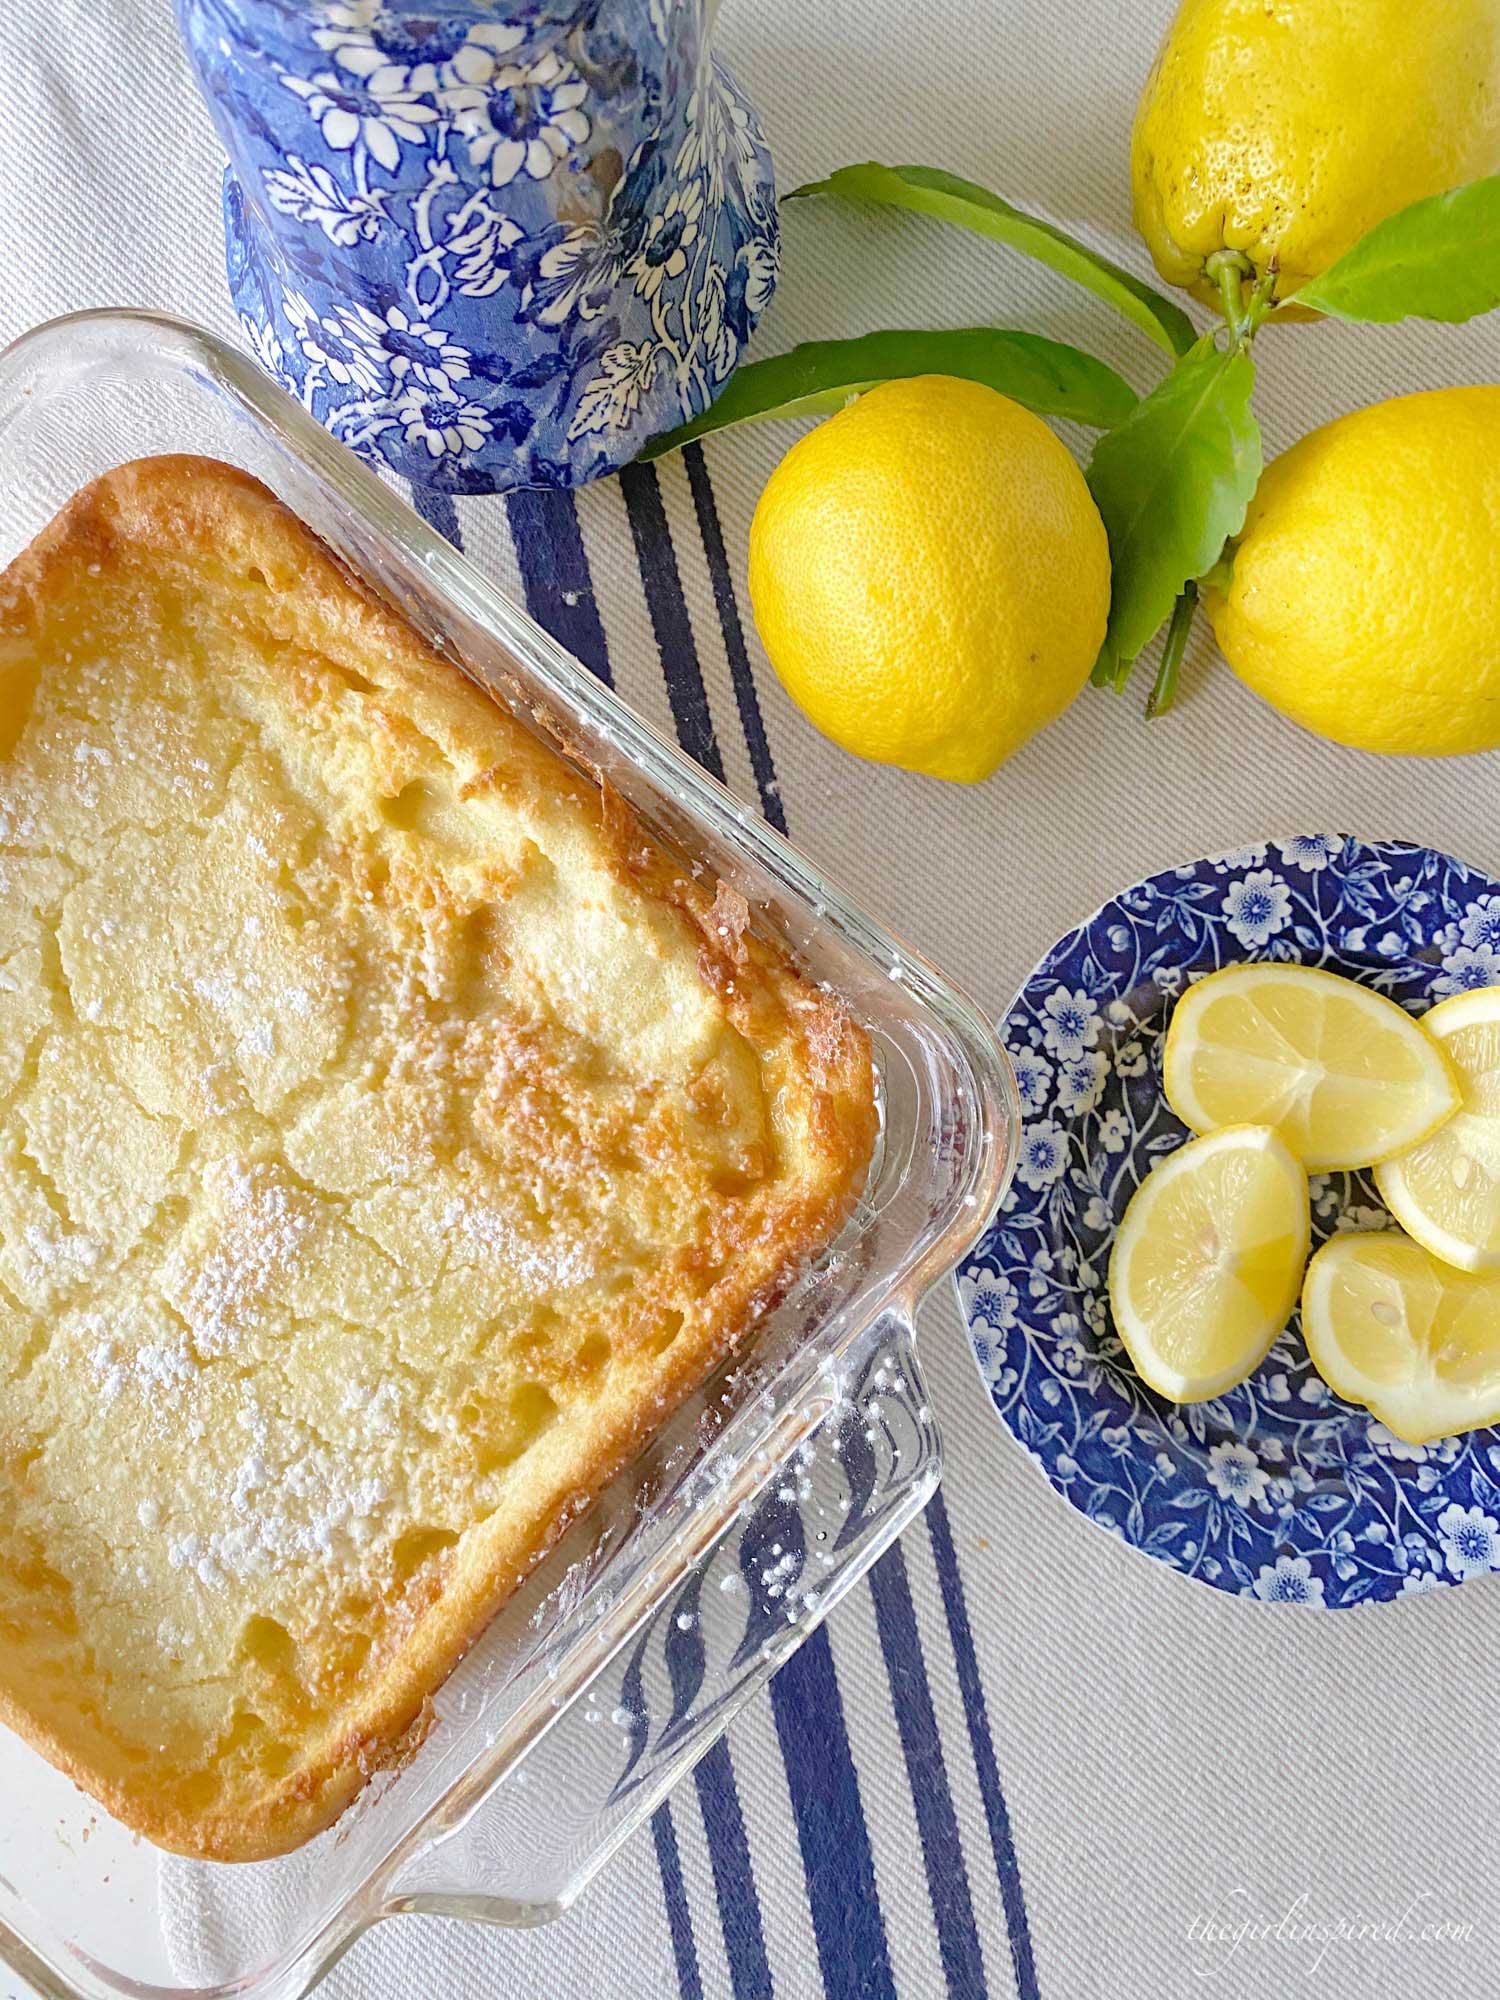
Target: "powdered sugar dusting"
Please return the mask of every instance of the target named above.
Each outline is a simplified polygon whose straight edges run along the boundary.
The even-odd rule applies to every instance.
[[[52,1281],[63,1284],[88,1274],[96,1267],[103,1253],[103,1247],[96,1238],[77,1231],[70,1231],[60,1224],[50,1230],[38,1223],[31,1223],[23,1230],[22,1240],[27,1253]]]
[[[218,1163],[209,1179],[210,1191],[217,1196],[222,1220],[221,1234],[194,1276],[185,1310],[200,1354],[225,1353],[239,1331],[253,1322],[259,1305],[277,1288],[291,1279],[313,1222],[306,1206],[268,1167],[233,1160]]]
[[[108,1408],[131,1386],[154,1400],[173,1401],[196,1376],[199,1366],[185,1335],[170,1341],[147,1342],[131,1347],[106,1334],[93,1347],[90,1358],[99,1384],[100,1401]],[[85,1325],[89,1332],[105,1323],[95,1315],[93,1325]]]
[[[538,1290],[563,1289],[587,1283],[595,1274],[595,1264],[585,1245],[555,1238],[543,1243],[527,1240],[500,1211],[457,1198],[447,1204],[439,1217],[441,1229],[457,1235],[510,1268],[527,1287]]]
[[[222,1528],[169,1534],[166,1559],[174,1570],[189,1572],[206,1590],[273,1578],[289,1564],[335,1567],[377,1539],[394,1496],[386,1479],[356,1466],[359,1454],[333,1449],[302,1424],[274,1420],[255,1403],[246,1404],[240,1418],[248,1433],[248,1447],[230,1475]]]

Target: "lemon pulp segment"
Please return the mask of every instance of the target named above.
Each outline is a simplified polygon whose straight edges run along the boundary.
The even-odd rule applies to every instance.
[[[1285,1143],[1269,1127],[1231,1127],[1188,1143],[1158,1164],[1133,1196],[1116,1239],[1109,1270],[1110,1299],[1117,1329],[1141,1377],[1156,1391],[1178,1402],[1203,1400],[1221,1393],[1253,1373],[1292,1312],[1306,1257],[1309,1235],[1307,1188],[1303,1171]]]
[[[1500,988],[1461,993],[1439,1004],[1423,1020],[1423,1027],[1443,1048],[1458,1076],[1462,1102],[1455,1116],[1428,1138],[1376,1170],[1379,1193],[1398,1221],[1435,1256],[1466,1271],[1500,1268]]]
[[[1392,1432],[1411,1443],[1425,1443],[1500,1421],[1500,1275],[1460,1272],[1445,1266],[1409,1237],[1392,1232],[1337,1235],[1317,1253],[1308,1269],[1303,1296],[1303,1328],[1310,1356],[1327,1385],[1344,1399],[1365,1406]]]
[[[1435,1040],[1394,1002],[1353,981],[1317,969],[1277,964],[1246,964],[1214,973],[1188,990],[1173,1015],[1164,1056],[1164,1090],[1173,1109],[1197,1132],[1246,1121],[1275,1127],[1308,1169],[1323,1170],[1367,1165],[1386,1159],[1428,1137],[1459,1107],[1459,1088],[1450,1063]]]

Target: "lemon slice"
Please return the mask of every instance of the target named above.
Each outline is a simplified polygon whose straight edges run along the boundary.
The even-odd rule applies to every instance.
[[[1116,1237],[1109,1268],[1109,1291],[1115,1325],[1139,1374],[1155,1391],[1179,1403],[1215,1397],[1251,1374],[1285,1325],[1295,1303],[1308,1250],[1309,1216],[1306,1178],[1297,1160],[1275,1132],[1263,1127],[1235,1126],[1186,1144],[1157,1164],[1133,1196]]]
[[[1248,963],[1212,974],[1186,991],[1173,1014],[1164,1052],[1164,1086],[1169,1103],[1188,1125],[1199,1133],[1237,1122],[1274,1126],[1309,1171],[1367,1166],[1405,1151],[1430,1135],[1457,1109],[1461,1093],[1450,1063],[1436,1042],[1395,1003],[1356,982],[1310,967]]]
[[[1346,1400],[1364,1405],[1393,1433],[1412,1444],[1424,1444],[1500,1420],[1500,1276],[1454,1271],[1404,1234],[1389,1232],[1337,1235],[1321,1248],[1308,1267],[1303,1296],[1303,1330],[1310,1356],[1329,1388]]]
[[[1500,989],[1482,989],[1455,995],[1424,1015],[1422,1026],[1443,1048],[1458,1075],[1462,1102],[1455,1116],[1421,1143],[1378,1168],[1375,1177],[1382,1198],[1405,1229],[1437,1257],[1464,1270],[1500,1269]]]

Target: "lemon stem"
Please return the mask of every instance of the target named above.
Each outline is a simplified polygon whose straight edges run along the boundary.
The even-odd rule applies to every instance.
[[[1265,272],[1256,277],[1253,265],[1242,253],[1222,249],[1211,254],[1204,264],[1205,274],[1219,289],[1223,314],[1231,334],[1233,348],[1248,347],[1259,328],[1276,306],[1275,293],[1279,272],[1279,261],[1274,257]],[[1254,282],[1246,298],[1246,284],[1253,278]]]
[[[1154,719],[1166,713],[1175,701],[1181,667],[1198,600],[1197,584],[1189,580],[1176,600],[1153,687],[1146,708],[1147,719]]]
[[[1237,341],[1242,334],[1245,323],[1243,300],[1244,281],[1251,271],[1248,261],[1240,253],[1228,250],[1217,250],[1208,257],[1204,266],[1205,275],[1218,287],[1224,317]]]

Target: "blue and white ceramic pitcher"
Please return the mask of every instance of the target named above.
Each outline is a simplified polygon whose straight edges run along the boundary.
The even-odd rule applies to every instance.
[[[337,437],[423,483],[461,493],[584,481],[630,460],[651,437],[703,409],[726,381],[777,277],[778,235],[769,156],[756,118],[708,48],[714,0],[177,0],[181,28],[230,160],[225,186],[227,257],[233,299],[257,355]]]

